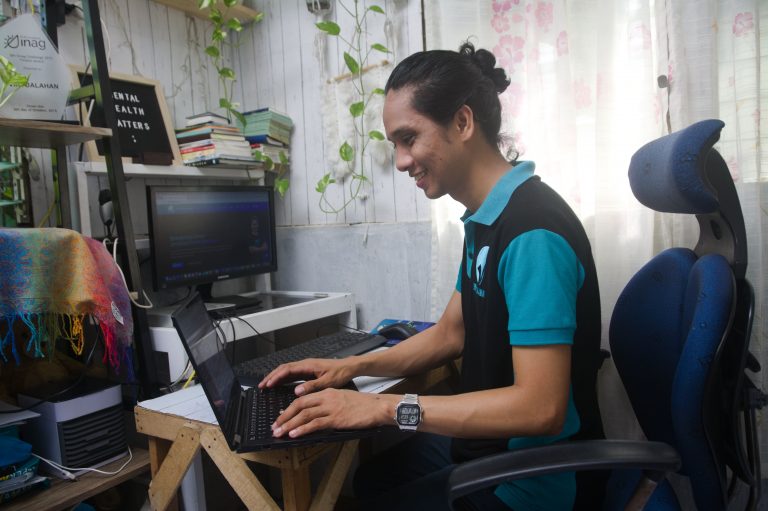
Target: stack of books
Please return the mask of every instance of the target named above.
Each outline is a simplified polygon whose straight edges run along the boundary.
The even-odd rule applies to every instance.
[[[0,401],[0,454],[0,504],[4,503],[33,489],[40,488],[46,488],[50,486],[50,478],[38,475],[39,459],[32,455],[32,446],[19,439],[19,427],[28,420],[37,417],[39,413],[19,409],[4,402]]]
[[[265,156],[277,164],[281,163],[280,153],[284,154],[285,160],[289,159],[290,136],[293,129],[293,122],[290,117],[271,108],[262,108],[243,113],[246,121],[242,128],[245,136],[257,160],[263,160]]]
[[[249,142],[245,138],[241,129],[230,124],[227,118],[211,112],[199,114],[187,117],[185,127],[176,130],[176,136],[184,165],[201,166],[217,165],[224,166],[240,166],[253,167],[255,162]]]

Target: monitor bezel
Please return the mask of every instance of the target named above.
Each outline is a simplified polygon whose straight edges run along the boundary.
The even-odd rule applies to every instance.
[[[276,235],[275,198],[274,187],[262,185],[204,185],[200,186],[188,185],[146,185],[147,207],[147,218],[150,252],[150,259],[152,263],[152,282],[154,291],[166,291],[181,288],[209,285],[239,278],[245,278],[272,273],[278,270],[278,261]],[[267,192],[269,215],[269,231],[272,242],[270,248],[271,256],[271,263],[267,266],[260,268],[256,271],[239,274],[213,280],[204,278],[181,281],[177,284],[168,285],[160,287],[160,273],[158,269],[155,241],[155,224],[158,217],[156,207],[156,196],[158,192],[177,192],[181,193],[200,192],[240,192],[244,191]]]

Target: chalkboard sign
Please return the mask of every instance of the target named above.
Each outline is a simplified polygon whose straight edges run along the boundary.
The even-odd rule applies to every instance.
[[[181,166],[181,158],[162,89],[162,85],[156,81],[141,77],[111,73],[110,81],[117,125],[117,135],[120,141],[122,156],[140,161],[148,161],[163,157]],[[92,161],[104,161],[104,149],[101,141],[87,143],[88,158]],[[79,85],[89,85],[92,81],[92,75],[85,76],[82,68],[74,70],[74,76]],[[83,125],[105,126],[104,119],[93,112],[89,120],[84,119]],[[87,103],[83,103],[81,109],[81,119],[86,111]]]

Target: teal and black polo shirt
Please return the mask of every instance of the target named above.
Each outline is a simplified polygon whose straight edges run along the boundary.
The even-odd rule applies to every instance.
[[[478,210],[463,215],[466,241],[456,289],[461,292],[465,338],[461,377],[461,392],[470,392],[514,385],[511,346],[572,344],[572,385],[565,424],[561,433],[551,437],[524,437],[489,440],[454,439],[451,453],[457,462],[509,449],[537,446],[572,437],[603,438],[595,389],[600,347],[600,309],[598,283],[590,245],[580,221],[563,199],[535,175],[533,162],[520,162],[499,180]],[[574,473],[543,476],[499,485],[495,493],[515,510],[540,509],[544,510],[571,509],[576,490]]]

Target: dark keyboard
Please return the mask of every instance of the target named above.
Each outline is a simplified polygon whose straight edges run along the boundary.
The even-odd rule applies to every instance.
[[[233,368],[241,384],[253,386],[260,382],[264,376],[280,365],[286,363],[311,358],[342,358],[363,353],[371,350],[384,344],[387,340],[382,336],[360,332],[346,331],[331,334],[313,339],[267,355],[239,363]]]
[[[250,406],[250,416],[248,420],[248,436],[251,441],[258,439],[270,438],[272,436],[271,425],[275,422],[281,411],[288,407],[296,397],[293,386],[282,386],[262,390],[252,389],[252,396],[249,396]]]

